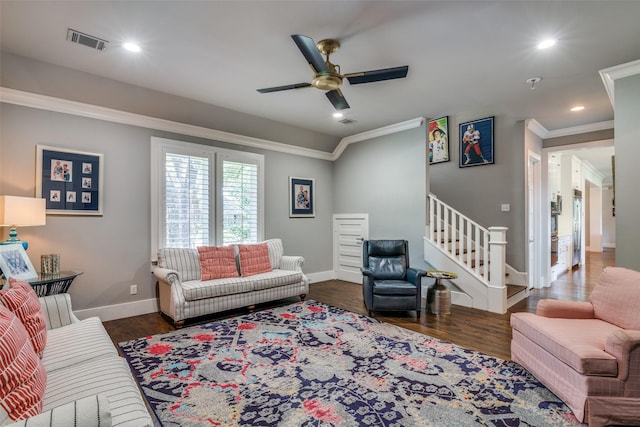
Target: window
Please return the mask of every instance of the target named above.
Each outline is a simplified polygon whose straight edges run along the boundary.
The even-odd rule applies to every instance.
[[[156,260],[158,247],[193,247],[211,245],[225,245],[235,243],[253,243],[263,239],[263,167],[264,157],[261,155],[153,137],[151,143],[151,190],[152,260]]]

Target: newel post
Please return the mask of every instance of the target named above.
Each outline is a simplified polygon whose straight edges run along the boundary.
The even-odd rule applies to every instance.
[[[489,311],[498,313],[502,313],[506,312],[507,304],[506,279],[506,237],[507,227],[489,227],[489,273],[488,306]]]

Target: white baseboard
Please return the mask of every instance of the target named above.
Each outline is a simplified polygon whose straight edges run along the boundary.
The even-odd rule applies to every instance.
[[[95,316],[99,317],[102,322],[151,313],[159,312],[158,300],[156,298],[126,303],[106,306],[74,311],[74,313],[80,320]]]
[[[84,319],[96,316],[100,318],[102,322],[151,313],[160,311],[157,299],[153,298],[134,302],[98,307],[74,311],[75,315],[80,319]],[[311,273],[307,275],[311,283],[315,283],[333,279],[336,277],[334,271],[325,271],[323,272]]]
[[[602,243],[602,247],[605,248],[614,248],[615,250],[616,246],[616,244],[615,242],[613,243]]]
[[[306,274],[310,281],[310,283],[315,283],[330,280],[332,280],[336,278],[336,274],[334,271],[330,270],[330,271],[319,272]]]

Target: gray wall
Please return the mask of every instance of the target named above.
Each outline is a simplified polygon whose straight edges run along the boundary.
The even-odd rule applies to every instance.
[[[4,87],[61,98],[183,123],[259,138],[266,139],[328,152],[332,152],[339,142],[339,138],[326,135],[220,107],[107,79],[101,77],[3,52],[0,56],[1,71],[0,76],[0,84]]]
[[[499,115],[494,117],[494,150],[495,164],[463,168],[459,168],[459,123],[490,117],[492,114],[489,110],[472,113],[466,113],[449,117],[450,162],[436,164],[431,166],[430,179],[431,191],[440,199],[485,227],[496,226],[508,227],[507,236],[507,263],[519,271],[525,271],[526,231],[525,193],[526,161],[524,136],[525,135],[524,121],[516,121],[507,116]],[[501,204],[510,204],[510,212],[501,212]]]
[[[640,156],[640,128],[639,124],[640,114],[640,74],[615,80],[615,192],[616,224],[616,265],[633,269],[640,270],[640,228],[639,223],[640,201],[638,185],[640,178],[640,169],[637,164]]]
[[[104,154],[105,177],[104,188],[104,215],[100,217],[72,216],[47,216],[47,224],[41,227],[19,228],[19,236],[30,243],[28,254],[35,266],[39,266],[40,254],[60,253],[62,269],[81,269],[85,273],[75,280],[71,291],[75,310],[79,310],[155,298],[155,287],[150,270],[150,137],[156,136],[237,149],[245,149],[228,144],[80,117],[0,103],[0,194],[31,196],[35,195],[35,144],[46,144]],[[332,269],[332,162],[262,150],[265,157],[265,237],[282,237],[286,254],[302,255],[306,259],[304,270],[308,273],[327,271]],[[317,205],[316,218],[292,219],[288,217],[288,175],[315,178]],[[129,295],[129,285],[138,284],[138,295]]]
[[[424,124],[418,128],[349,145],[334,165],[334,209],[336,214],[355,213],[365,213],[369,215],[369,239],[404,239],[409,241],[410,265],[416,267],[425,267],[423,243],[426,220],[426,162],[426,128]]]

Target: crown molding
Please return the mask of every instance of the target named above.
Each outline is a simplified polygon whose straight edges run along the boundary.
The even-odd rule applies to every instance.
[[[549,131],[536,120],[534,119],[530,119],[526,120],[526,127],[535,134],[539,137],[543,139],[545,138]]]
[[[527,128],[541,138],[545,139],[573,135],[604,130],[610,129],[614,129],[614,121],[605,121],[584,125],[554,130],[550,131],[534,119],[528,119],[526,123]]]
[[[342,138],[340,142],[332,153],[295,146],[279,142],[256,138],[217,130],[128,112],[65,99],[12,89],[0,86],[0,103],[5,103],[95,119],[197,137],[251,147],[281,152],[324,160],[334,161],[338,159],[346,147],[350,144],[418,127],[424,123],[425,118],[421,117],[369,131]]]
[[[409,120],[395,124],[349,136],[342,138],[340,142],[332,154],[332,159],[334,160],[338,159],[347,146],[353,143],[371,139],[419,127],[427,120],[423,117],[419,117],[414,119]]]
[[[599,71],[599,73],[603,82],[611,103],[615,111],[614,92],[615,80],[635,75],[640,73],[640,60],[636,60],[631,62],[607,68]]]
[[[279,142],[245,136],[217,130],[123,111],[69,100],[0,87],[0,102],[67,114],[140,127],[197,137],[251,147],[255,148],[264,149],[325,160],[333,160],[332,154],[327,152],[289,145]]]

